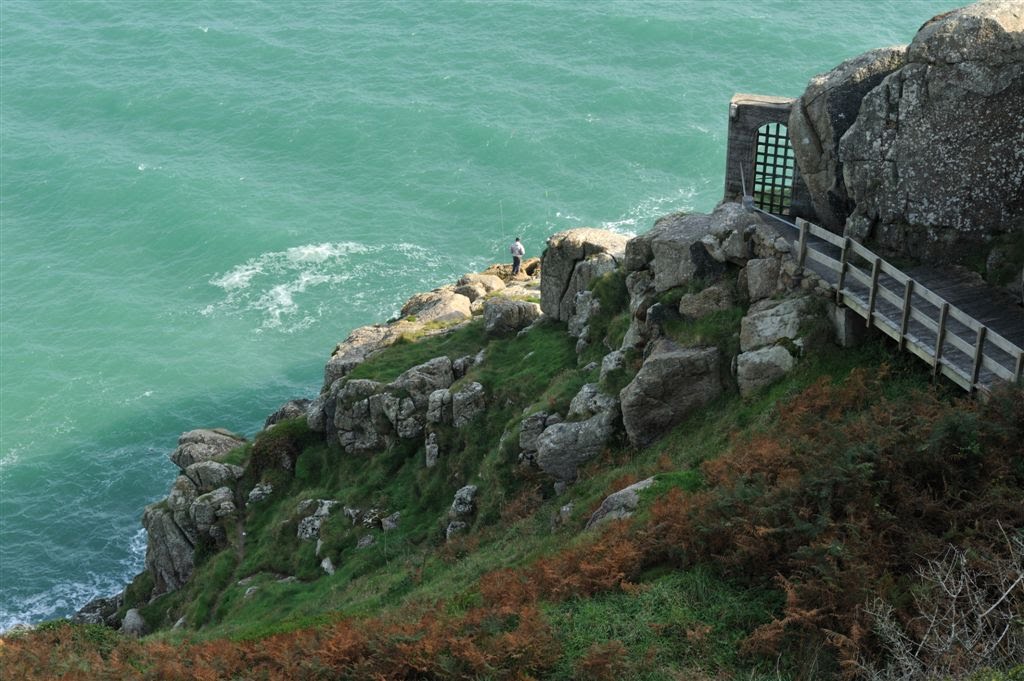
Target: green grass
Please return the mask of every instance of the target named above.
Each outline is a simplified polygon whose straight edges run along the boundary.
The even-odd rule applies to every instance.
[[[703,488],[700,464],[719,455],[736,439],[764,429],[777,418],[775,404],[824,377],[838,382],[855,367],[888,365],[887,395],[897,396],[928,383],[927,371],[910,357],[895,355],[882,339],[852,350],[810,352],[785,379],[746,400],[730,390],[651,446],[640,451],[621,441],[612,442],[600,458],[581,468],[579,481],[561,496],[554,496],[550,480],[517,464],[519,421],[535,410],[566,412],[570,400],[584,383],[597,381],[597,370],[584,372],[563,324],[543,323],[524,336],[487,341],[478,321],[450,333],[392,345],[353,371],[352,377],[389,381],[410,367],[442,354],[455,358],[485,349],[484,361],[471,369],[462,382],[479,381],[485,388],[489,409],[467,428],[437,427],[442,453],[436,468],[426,469],[422,441],[402,442],[374,456],[349,455],[333,444],[310,444],[301,425],[287,424],[277,435],[305,442],[292,477],[275,470],[273,496],[245,509],[245,552],[233,546],[204,558],[187,588],[144,606],[146,620],[167,627],[184,614],[192,631],[162,631],[155,638],[172,642],[225,637],[244,640],[326,623],[338,618],[420,609],[440,602],[456,614],[480,603],[475,581],[489,571],[526,566],[593,537],[580,531],[606,495],[635,480],[656,476],[656,484],[641,494],[641,521],[655,499],[676,487],[690,493]],[[740,587],[705,566],[686,570],[650,569],[633,589],[545,605],[544,612],[565,652],[551,678],[578,679],[581,667],[612,640],[626,646],[619,679],[742,677],[752,679],[787,678],[737,654],[739,641],[779,612],[782,597],[777,590]],[[322,551],[338,568],[332,577],[322,573],[313,543],[296,538],[299,501],[316,498],[335,499],[347,506],[402,512],[398,530],[389,533],[353,526],[338,506],[321,528]],[[678,341],[733,349],[742,309],[734,308],[694,322],[681,322],[669,330]],[[470,535],[446,545],[443,534],[454,490],[469,482],[479,485],[478,512]],[[609,277],[596,283],[594,291],[610,301],[610,310],[621,303],[622,278]],[[629,356],[626,370],[609,378],[602,389],[615,393],[635,372],[640,357]],[[261,443],[231,452],[234,461],[250,460]],[[357,550],[356,542],[367,533],[378,539],[372,547]],[[607,330],[626,317],[620,309],[607,314]],[[564,505],[572,505],[566,521],[552,521]],[[129,593],[146,591],[145,583]],[[298,581],[279,581],[288,574]]]
[[[455,359],[470,354],[474,354],[484,343],[483,321],[475,320],[448,333],[427,336],[418,340],[404,337],[391,346],[358,365],[348,376],[353,379],[368,379],[383,382],[390,382],[407,369],[442,355]]]

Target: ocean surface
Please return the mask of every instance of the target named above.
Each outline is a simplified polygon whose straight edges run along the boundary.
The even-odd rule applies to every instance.
[[[167,458],[183,430],[221,426],[252,436],[283,401],[317,394],[329,352],[352,328],[390,318],[409,296],[506,259],[508,242],[521,235],[529,256],[539,255],[549,233],[583,225],[641,234],[661,215],[678,210],[710,211],[722,194],[728,101],[734,92],[799,96],[810,77],[868,49],[909,41],[923,21],[958,4],[950,0],[680,1],[611,0],[238,2],[4,0],[0,5],[0,568],[0,629],[67,615],[95,596],[115,593],[142,568],[145,540],[139,521],[144,506],[165,495],[177,471]]]

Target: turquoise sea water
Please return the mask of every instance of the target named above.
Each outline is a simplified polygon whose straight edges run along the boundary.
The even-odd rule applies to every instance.
[[[524,0],[515,2],[207,2],[2,0],[0,9],[0,628],[65,615],[95,596],[114,593],[141,568],[145,539],[138,522],[144,505],[165,495],[176,471],[166,457],[183,430],[219,425],[251,436],[284,400],[316,394],[329,352],[353,327],[388,319],[408,297],[504,259],[509,240],[520,235],[530,255],[539,255],[548,234],[574,226],[601,226],[632,233],[646,231],[657,216],[679,209],[710,211],[722,193],[727,104],[734,91],[797,96],[810,77],[870,48],[908,42],[922,22],[958,4],[947,0],[773,2]]]

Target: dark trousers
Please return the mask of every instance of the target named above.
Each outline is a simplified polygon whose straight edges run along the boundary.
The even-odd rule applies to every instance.
[[[513,276],[519,274],[521,263],[521,256],[513,256],[512,273]]]

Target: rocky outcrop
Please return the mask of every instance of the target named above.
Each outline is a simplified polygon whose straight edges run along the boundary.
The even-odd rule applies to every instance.
[[[485,333],[490,336],[496,337],[512,335],[536,321],[542,315],[541,306],[532,302],[501,297],[485,300],[483,304],[483,310]]]
[[[545,412],[535,412],[523,418],[520,425],[519,446],[520,450],[519,461],[528,464],[535,464],[537,453],[539,437],[546,428],[562,422],[563,418],[558,414],[552,414]]]
[[[650,231],[629,241],[625,255],[625,266],[628,271],[648,269],[652,271],[655,291],[661,292],[687,283],[696,277],[712,277],[724,269],[708,254],[701,241],[712,228],[712,216],[705,214],[691,214],[677,213],[658,219]]]
[[[125,615],[119,631],[123,634],[135,638],[139,638],[148,633],[148,628],[139,610],[132,608],[127,611]]]
[[[811,316],[812,298],[805,296],[780,300],[764,300],[751,306],[741,321],[740,342],[741,348],[744,352],[775,344],[783,340],[794,340],[800,337],[802,323]]]
[[[486,410],[486,398],[484,386],[478,382],[470,382],[451,394],[452,425],[457,428],[464,428]]]
[[[333,421],[338,441],[347,452],[369,454],[386,447],[393,438],[413,439],[423,436],[433,400],[434,418],[441,418],[437,413],[437,391],[446,389],[454,382],[453,363],[447,356],[441,356],[411,368],[387,385],[364,379],[343,381],[340,385],[334,400],[335,410]]]
[[[422,324],[438,323],[445,324],[452,324],[471,319],[470,298],[446,288],[428,292],[415,295],[404,305],[401,311],[401,317],[415,317],[416,321]]]
[[[741,395],[745,397],[779,380],[795,367],[796,361],[793,355],[786,347],[776,345],[742,353],[736,359],[736,375],[738,387]]]
[[[479,488],[475,485],[466,485],[458,490],[455,494],[448,515],[449,522],[445,532],[447,541],[459,534],[463,533],[469,528],[469,524],[476,510],[476,497]]]
[[[882,246],[905,255],[936,261],[958,261],[987,251],[993,236],[1024,228],[1024,45],[1024,6],[1017,0],[984,1],[944,14],[923,25],[908,48],[906,63],[864,97],[857,119],[841,140],[839,151],[846,188],[855,205],[846,230],[855,239],[873,235]]]
[[[841,231],[852,206],[848,197],[843,177],[843,165],[838,156],[839,141],[856,119],[864,96],[881,82],[885,77],[905,63],[906,45],[873,50],[844,62],[830,71],[812,78],[802,96],[794,103],[789,120],[789,132],[795,159],[811,196],[818,222],[833,229]]]
[[[246,439],[225,429],[199,429],[186,432],[179,437],[178,446],[168,457],[183,471],[189,466],[197,462],[209,460],[224,454],[246,443]]]
[[[719,370],[720,359],[718,348],[681,348],[670,340],[662,339],[655,343],[636,376],[620,393],[623,423],[630,440],[635,446],[646,446],[675,426],[688,414],[717,397],[723,391]]]
[[[244,441],[222,429],[185,432],[179,439],[179,446],[171,456],[181,463],[198,458],[199,460],[186,466],[175,480],[166,498],[145,508],[141,521],[148,534],[145,566],[154,579],[154,596],[179,589],[192,574],[194,548],[201,541],[211,541],[220,547],[226,543],[227,537],[220,521],[236,514],[235,484],[244,473],[244,468],[203,458],[215,450],[229,451]]]
[[[700,319],[713,313],[725,311],[733,307],[737,301],[731,284],[723,282],[703,289],[696,293],[683,295],[680,299],[678,311],[683,318]]]
[[[264,428],[268,428],[282,421],[298,418],[305,417],[307,414],[311,400],[307,399],[295,399],[287,402],[265,420]]]
[[[590,228],[581,228],[561,232],[549,237],[543,256],[541,268],[544,274],[541,280],[541,307],[545,315],[560,321],[567,321],[575,312],[576,294],[587,289],[592,281],[616,268],[621,261],[626,247],[627,237],[610,231]]]
[[[600,506],[591,516],[586,525],[585,529],[589,529],[603,522],[631,517],[638,507],[640,499],[639,493],[653,484],[656,480],[652,477],[633,484],[610,495],[603,500]]]
[[[568,421],[551,423],[550,417],[545,418],[545,427],[533,442],[524,438],[521,431],[520,444],[524,450],[533,445],[536,449],[535,460],[540,469],[562,484],[570,483],[576,480],[579,466],[599,455],[615,432],[620,416],[619,401],[616,397],[603,394],[597,384],[585,384],[570,403]],[[524,423],[524,430],[536,426],[532,424]]]

